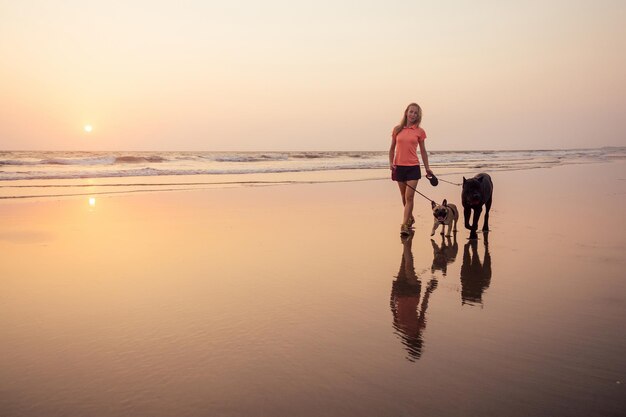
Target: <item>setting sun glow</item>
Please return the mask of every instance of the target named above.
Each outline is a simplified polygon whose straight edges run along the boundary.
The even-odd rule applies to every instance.
[[[93,128],[92,125],[88,124],[84,126],[84,130],[87,134],[88,133],[92,132]]]

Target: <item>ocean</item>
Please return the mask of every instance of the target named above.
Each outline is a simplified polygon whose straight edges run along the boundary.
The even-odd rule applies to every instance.
[[[343,181],[387,178],[388,151],[255,152],[122,152],[0,151],[0,199],[42,197],[54,197],[66,195],[99,194],[204,187],[224,187],[302,182]],[[566,164],[590,163],[626,158],[626,147],[607,147],[591,149],[493,151],[429,151],[430,164],[435,173],[450,176],[475,172],[543,168]],[[81,189],[88,186],[98,187],[98,191]]]

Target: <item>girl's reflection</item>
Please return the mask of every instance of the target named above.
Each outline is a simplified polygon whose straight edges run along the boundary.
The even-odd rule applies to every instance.
[[[422,283],[415,271],[412,249],[413,233],[403,238],[403,250],[401,263],[397,278],[392,285],[390,304],[393,315],[393,326],[409,354],[407,360],[414,361],[420,358],[423,347],[423,334],[426,324],[426,312],[430,295],[437,286],[437,281],[434,277],[428,283],[422,299],[421,292]]]

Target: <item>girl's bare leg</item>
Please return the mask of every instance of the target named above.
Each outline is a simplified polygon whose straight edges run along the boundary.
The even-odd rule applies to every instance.
[[[414,198],[415,192],[414,190],[417,186],[418,180],[409,180],[405,185],[405,192],[403,200],[404,206],[403,224],[408,224],[413,212],[414,204]],[[410,186],[406,186],[407,183]]]
[[[406,204],[406,200],[405,197],[406,189],[408,188],[404,182],[397,182],[397,184],[398,184],[401,196],[403,205],[403,208]]]

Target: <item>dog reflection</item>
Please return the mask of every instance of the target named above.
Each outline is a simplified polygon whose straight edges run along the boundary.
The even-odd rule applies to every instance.
[[[392,285],[390,304],[393,316],[393,326],[408,352],[407,360],[414,361],[421,357],[423,346],[423,334],[426,324],[426,313],[429,297],[436,287],[438,282],[434,279],[428,282],[422,299],[421,292],[422,283],[415,271],[413,255],[411,251],[413,234],[403,239],[403,250],[401,263],[397,278]]]
[[[491,264],[491,259],[488,246],[488,233],[484,233],[484,260],[482,264],[478,252],[478,240],[470,240],[464,245],[463,262],[461,269],[461,290],[462,304],[468,304],[473,305],[478,304],[482,304],[482,296],[485,290],[489,287],[492,275]]]
[[[447,272],[447,266],[455,261],[459,249],[456,237],[456,231],[453,235],[453,240],[448,237],[442,237],[440,246],[431,238],[431,242],[433,249],[433,262],[431,268],[431,273],[441,269],[443,276],[446,276]]]

